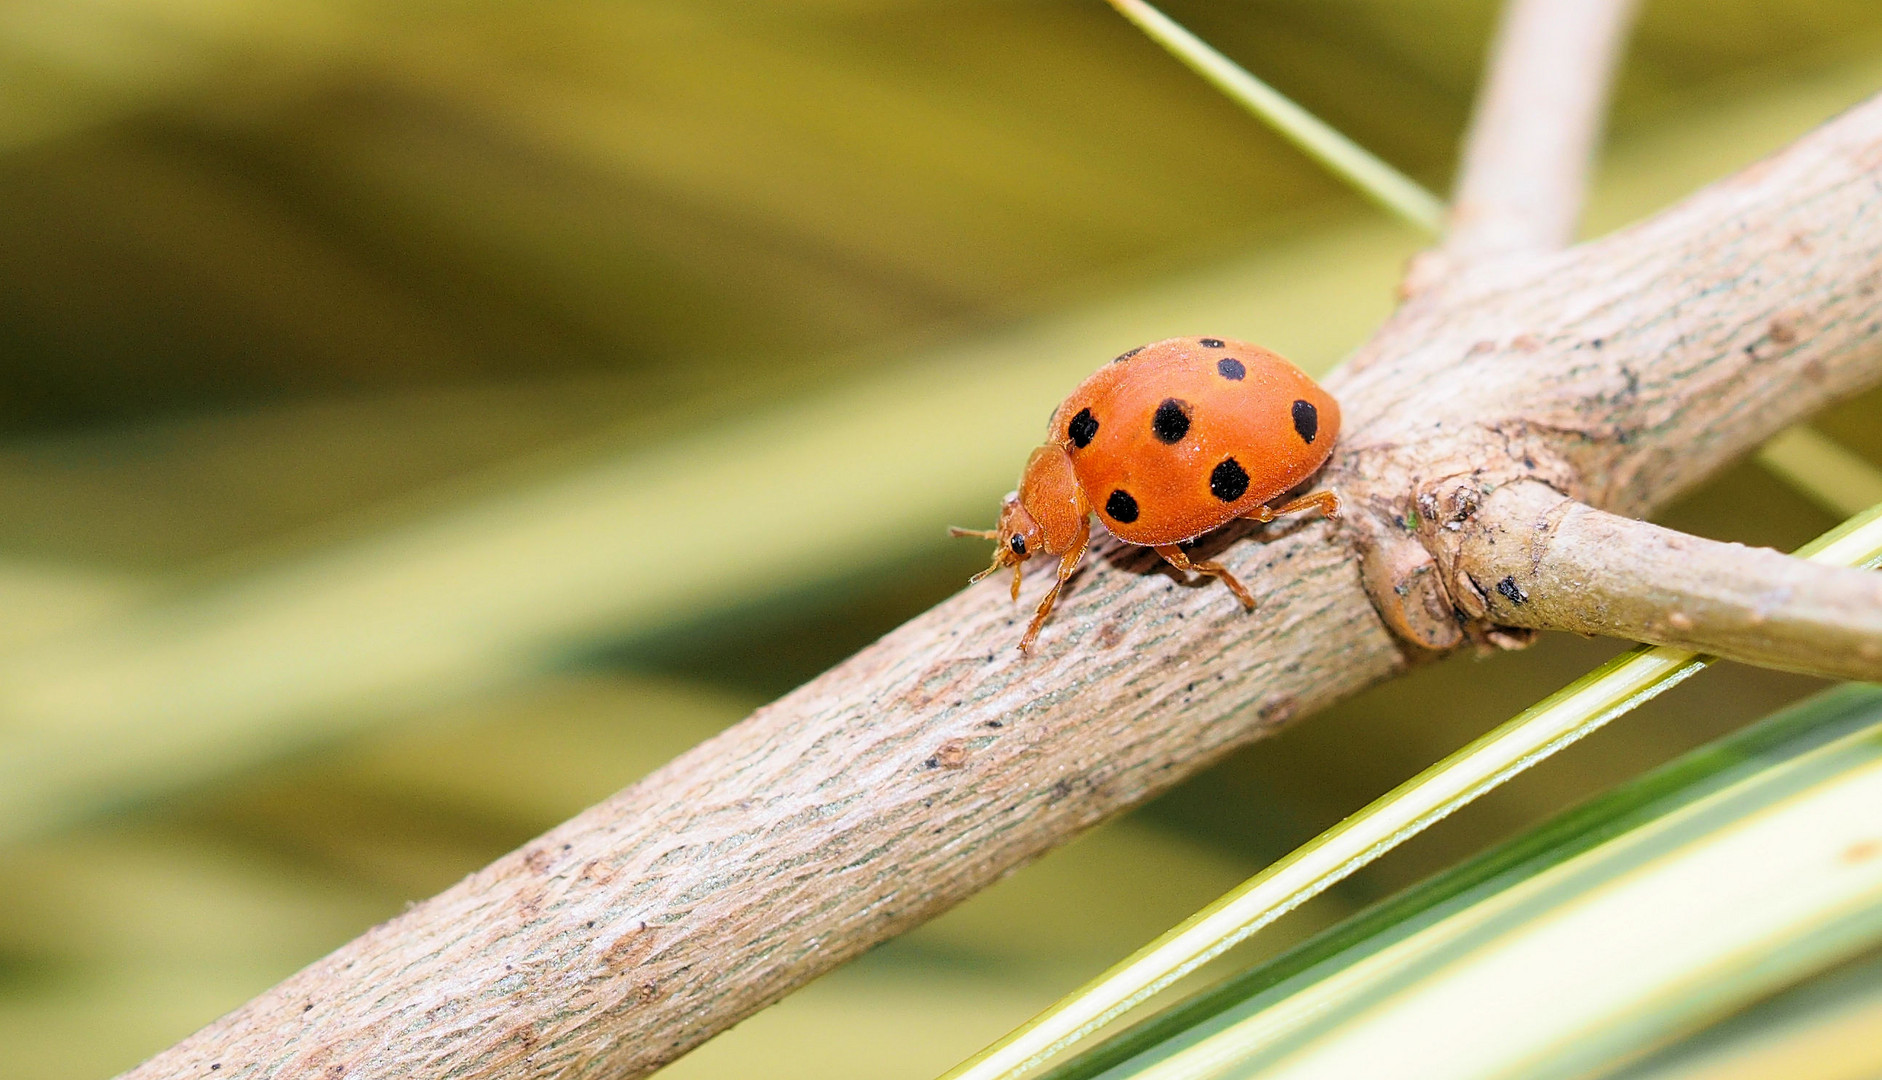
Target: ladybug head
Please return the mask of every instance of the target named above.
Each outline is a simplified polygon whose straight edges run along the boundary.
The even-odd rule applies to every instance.
[[[1043,553],[1044,532],[1023,504],[1018,492],[1010,492],[1004,499],[997,527],[991,530],[971,530],[954,528],[949,531],[955,536],[971,536],[995,541],[996,545],[990,565],[971,579],[970,584],[1011,565],[1015,570],[1011,592],[1017,600],[1020,584],[1020,565],[1033,555]]]
[[[1020,566],[1034,555],[1060,555],[1084,549],[1088,537],[1087,524],[1089,506],[1077,481],[1072,463],[1064,448],[1051,442],[1034,450],[1029,459],[1017,491],[1006,494],[997,526],[991,530],[951,530],[955,534],[991,539],[997,544],[990,566],[972,580],[977,581],[1009,565],[1014,568],[1013,596],[1017,599],[1020,581]]]

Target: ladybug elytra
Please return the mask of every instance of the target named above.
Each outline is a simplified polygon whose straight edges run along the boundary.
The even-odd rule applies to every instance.
[[[1230,572],[1215,562],[1190,560],[1180,545],[1240,517],[1266,523],[1283,514],[1314,510],[1337,518],[1340,502],[1332,491],[1315,492],[1272,509],[1267,502],[1299,485],[1322,467],[1339,432],[1339,405],[1303,372],[1269,350],[1230,339],[1189,337],[1166,340],[1126,352],[1081,383],[1053,414],[1047,443],[1032,451],[1017,490],[1005,497],[996,529],[951,531],[996,541],[992,564],[972,580],[1013,567],[1012,596],[1019,599],[1021,565],[1032,556],[1057,556],[1057,578],[1040,604],[1018,648],[1028,650],[1089,545],[1091,512],[1121,541],[1151,547],[1176,569],[1215,575],[1251,610],[1254,598]]]

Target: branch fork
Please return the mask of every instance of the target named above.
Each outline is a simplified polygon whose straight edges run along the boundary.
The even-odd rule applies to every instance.
[[[1875,577],[1750,553],[1604,513],[1585,503],[1613,497],[1626,470],[1608,453],[1586,454],[1588,445],[1622,445],[1677,418],[1695,394],[1642,402],[1643,382],[1658,368],[1650,355],[1627,361],[1629,332],[1587,333],[1566,304],[1513,336],[1472,341],[1459,368],[1487,358],[1500,368],[1561,375],[1563,362],[1582,368],[1543,409],[1525,413],[1450,410],[1433,400],[1417,476],[1398,470],[1399,442],[1384,447],[1354,472],[1372,518],[1354,522],[1366,587],[1387,626],[1418,653],[1443,652],[1470,640],[1482,647],[1522,648],[1541,629],[1566,629],[1692,648],[1751,662],[1858,678],[1882,676],[1878,650]],[[1506,11],[1472,125],[1446,237],[1440,247],[1415,259],[1404,285],[1406,305],[1350,370],[1396,358],[1385,346],[1445,336],[1433,322],[1550,290],[1549,277],[1580,272],[1601,260],[1563,253],[1576,225],[1615,63],[1635,6],[1634,0],[1515,0]],[[1794,353],[1817,311],[1789,308],[1770,311],[1741,351],[1754,361]],[[1761,246],[1730,238],[1727,214],[1713,242],[1753,267],[1762,260]],[[1768,281],[1720,261],[1717,280],[1752,290]],[[1782,252],[1813,253],[1807,232],[1766,237]],[[1721,382],[1756,379],[1756,372],[1728,362],[1714,371]],[[1529,564],[1508,562],[1517,536]],[[1822,374],[1807,362],[1797,374],[1812,381]]]

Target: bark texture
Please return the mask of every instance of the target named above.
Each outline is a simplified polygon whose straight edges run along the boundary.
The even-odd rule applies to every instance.
[[[1587,507],[1540,483],[1518,482],[1499,487],[1486,497],[1481,510],[1460,525],[1454,574],[1463,587],[1456,599],[1469,615],[1502,625],[1616,636],[1703,652],[1751,664],[1882,681],[1882,575],[1860,570],[1822,567],[1772,551],[1706,540]]]
[[[1636,517],[1678,495],[1790,424],[1875,381],[1882,356],[1882,101],[1871,99],[1789,148],[1642,224],[1565,251],[1485,263],[1411,299],[1331,384],[1352,427],[1338,464],[1370,590],[1389,626],[1424,649],[1452,649],[1467,637],[1510,642],[1492,623],[1458,618],[1469,586],[1456,575],[1456,548],[1487,495],[1506,483],[1533,479],[1593,507]]]
[[[647,779],[334,953],[127,1075],[143,1078],[221,1077],[630,1077],[642,1075],[827,969],[918,923],[1086,827],[1164,788],[1247,740],[1389,675],[1434,650],[1502,632],[1456,614],[1463,528],[1505,484],[1536,483],[1609,511],[1637,515],[1687,489],[1770,434],[1882,376],[1882,100],[1856,109],[1779,156],[1643,225],[1579,249],[1466,277],[1418,297],[1327,384],[1345,410],[1348,434],[1320,481],[1346,496],[1348,518],[1223,534],[1197,546],[1248,582],[1261,606],[1249,615],[1217,584],[1178,585],[1147,551],[1102,544],[1027,659],[1013,649],[1026,620],[993,580],[969,589]]]

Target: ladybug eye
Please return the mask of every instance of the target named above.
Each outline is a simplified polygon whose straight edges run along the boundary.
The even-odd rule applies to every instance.
[[[1009,547],[1014,554],[1023,556],[1027,554],[1027,548],[1026,543],[1023,537],[1019,535],[1013,535],[1009,542]]]

